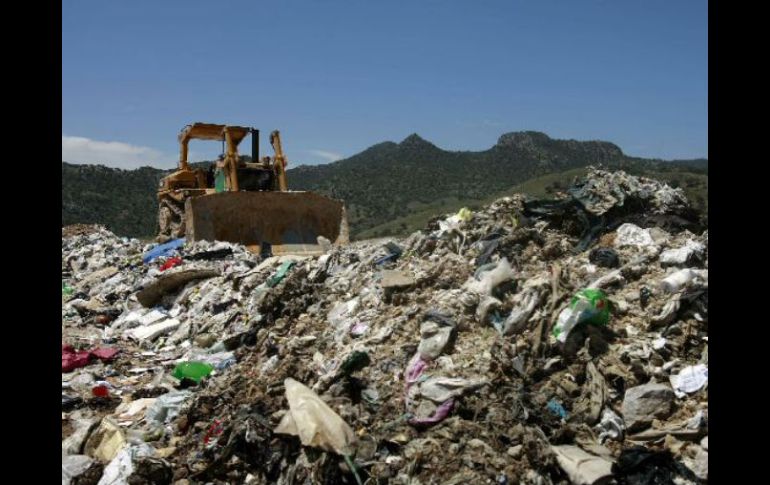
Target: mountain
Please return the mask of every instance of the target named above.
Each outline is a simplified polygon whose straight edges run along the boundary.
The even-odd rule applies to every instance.
[[[154,234],[157,229],[157,200],[155,196],[160,180],[168,171],[147,167],[131,170],[125,170],[96,165],[78,165],[62,162],[62,226],[75,223],[104,224],[118,235],[136,237],[142,237]]]
[[[528,131],[503,134],[494,146],[485,151],[445,151],[415,134],[410,135],[400,143],[387,142],[381,143],[347,159],[326,165],[314,166],[301,166],[288,171],[290,186],[297,189],[316,191],[346,201],[349,218],[354,234],[381,235],[369,234],[367,230],[396,219],[439,206],[451,205],[452,201],[462,201],[466,204],[480,203],[491,195],[536,177],[571,170],[592,164],[630,170],[650,170],[661,163],[626,157],[618,146],[608,142],[596,141],[555,140],[542,133]]]
[[[708,160],[701,158],[699,159],[677,160],[673,160],[669,163],[682,167],[686,167],[698,170],[702,170],[707,172],[708,168]]]
[[[389,141],[377,144],[349,158],[325,165],[296,167],[287,171],[289,186],[295,190],[311,190],[346,201],[352,236],[378,236],[410,229],[412,224],[405,221],[418,214],[438,213],[459,205],[478,205],[492,196],[539,177],[564,173],[592,165],[623,169],[633,173],[657,176],[682,172],[707,174],[707,160],[666,162],[625,156],[617,145],[602,141],[556,140],[541,132],[526,131],[503,134],[495,145],[484,151],[446,151],[413,133],[399,143]],[[167,172],[147,167],[132,171],[62,163],[62,222],[102,223],[117,233],[134,236],[148,236],[154,234],[156,213],[154,194],[159,180]],[[395,227],[391,221],[404,220]]]

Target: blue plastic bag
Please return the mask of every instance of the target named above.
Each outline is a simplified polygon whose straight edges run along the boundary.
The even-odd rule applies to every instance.
[[[175,250],[183,246],[185,242],[185,238],[179,238],[157,246],[144,254],[142,259],[144,264],[148,263],[159,257],[170,256],[173,252]]]
[[[568,415],[567,411],[564,408],[559,402],[552,398],[547,404],[547,409],[557,416],[562,419],[567,419]]]

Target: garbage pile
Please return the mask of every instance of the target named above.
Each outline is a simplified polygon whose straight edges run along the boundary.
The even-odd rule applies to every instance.
[[[316,257],[263,257],[235,244],[173,241],[158,247],[115,236],[104,229],[62,237],[62,484],[175,483],[495,484],[705,483],[708,476],[708,233],[692,212],[682,192],[650,179],[592,169],[586,178],[557,200],[532,200],[520,195],[501,199],[476,213],[468,210],[432,221],[427,228],[404,239],[357,242]]]

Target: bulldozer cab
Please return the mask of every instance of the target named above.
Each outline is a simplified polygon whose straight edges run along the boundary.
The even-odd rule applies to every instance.
[[[206,177],[207,188],[219,192],[244,190],[251,191],[275,190],[273,176],[274,171],[273,167],[258,163],[259,139],[259,131],[249,127],[201,123],[195,123],[185,127],[179,135],[180,149],[180,170],[190,170],[188,159],[189,142],[193,140],[208,140],[222,142],[223,152],[214,165],[213,174],[213,181],[211,176]],[[238,153],[238,148],[240,144],[249,134],[252,138],[252,152],[251,163],[247,163]]]
[[[159,240],[175,237],[185,237],[189,240],[217,240],[244,244],[253,251],[264,254],[266,246],[272,254],[319,254],[326,244],[344,244],[348,242],[347,220],[342,202],[309,192],[288,192],[285,168],[287,164],[278,130],[270,133],[270,142],[275,153],[273,157],[259,158],[259,130],[250,127],[203,123],[195,123],[185,127],[179,134],[180,158],[179,169],[162,180],[159,192]],[[223,154],[208,171],[192,168],[188,162],[189,144],[191,140],[208,140],[222,142]],[[238,154],[238,147],[249,134],[252,142],[251,158],[248,162]]]

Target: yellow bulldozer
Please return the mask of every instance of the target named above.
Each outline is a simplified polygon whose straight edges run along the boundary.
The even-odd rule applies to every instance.
[[[325,246],[346,244],[348,240],[348,226],[344,203],[309,191],[288,191],[286,175],[287,160],[283,151],[279,131],[273,131],[269,138],[275,156],[259,158],[259,130],[249,127],[202,123],[194,123],[185,127],[179,135],[180,157],[178,169],[161,180],[158,193],[159,211],[158,242],[184,237],[189,241],[207,240],[239,243],[260,254],[317,254],[326,250]],[[223,144],[223,153],[215,163],[207,169],[192,167],[188,162],[188,145],[191,140],[205,140],[218,141]],[[238,146],[250,134],[252,143],[252,153],[250,162],[238,154]]]

